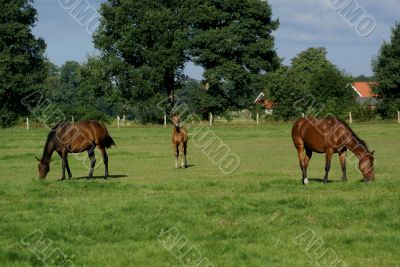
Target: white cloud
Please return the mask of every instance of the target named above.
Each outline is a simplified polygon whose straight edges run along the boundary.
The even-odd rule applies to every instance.
[[[287,60],[308,47],[314,47],[323,46],[328,48],[328,55],[333,58],[340,68],[351,68],[346,70],[354,74],[371,74],[370,60],[372,55],[377,54],[383,40],[390,38],[390,30],[394,23],[398,18],[398,10],[400,10],[400,0],[346,0],[349,1],[356,1],[370,15],[376,20],[376,27],[372,34],[366,37],[360,36],[355,29],[341,16],[337,10],[333,9],[329,1],[334,0],[268,0],[272,7],[274,18],[279,18],[280,22],[280,27],[274,34],[279,53],[281,57],[285,57]],[[347,56],[342,55],[351,55],[351,57]]]

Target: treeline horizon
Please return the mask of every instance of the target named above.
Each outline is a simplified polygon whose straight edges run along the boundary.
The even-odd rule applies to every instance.
[[[371,62],[374,73],[371,77],[362,75],[354,77],[346,73],[327,59],[327,50],[323,47],[312,47],[300,53],[292,59],[289,66],[284,65],[276,50],[273,34],[279,27],[279,20],[272,20],[272,8],[268,1],[252,0],[241,1],[229,0],[223,5],[210,1],[174,1],[167,3],[160,1],[123,1],[110,0],[100,5],[101,24],[93,35],[93,42],[101,54],[87,57],[86,62],[67,61],[61,66],[57,66],[45,57],[46,44],[43,39],[35,37],[31,31],[37,19],[37,13],[31,0],[5,1],[1,2],[0,55],[0,97],[1,103],[0,126],[11,127],[24,117],[32,117],[42,121],[52,112],[61,111],[65,117],[73,117],[77,120],[92,119],[107,121],[118,116],[144,123],[162,123],[164,115],[172,114],[177,103],[185,103],[189,110],[205,120],[209,114],[230,118],[232,111],[248,109],[254,112],[260,112],[261,106],[253,104],[260,91],[275,104],[272,117],[277,120],[287,120],[297,117],[302,113],[323,116],[327,114],[344,117],[350,110],[369,119],[379,116],[384,119],[391,119],[400,108],[400,76],[396,70],[400,60],[400,24],[396,23],[392,30],[391,41],[385,41]],[[371,112],[366,105],[358,105],[354,91],[347,87],[352,81],[371,81],[379,83],[373,90],[381,97],[376,111]],[[20,101],[35,92],[50,104],[47,109],[37,110]],[[190,61],[204,69],[202,82],[184,75],[184,65]],[[310,104],[310,97],[317,106]]]

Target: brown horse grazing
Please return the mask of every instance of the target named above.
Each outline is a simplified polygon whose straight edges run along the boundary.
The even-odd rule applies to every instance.
[[[346,152],[348,149],[356,155],[359,161],[359,168],[362,173],[365,182],[371,181],[375,179],[374,170],[374,151],[370,152],[365,142],[357,136],[345,122],[332,116],[321,119],[308,117],[299,119],[294,124],[292,130],[292,136],[293,142],[297,150],[303,177],[303,184],[308,184],[307,173],[307,168],[313,152],[322,153],[326,153],[326,158],[324,183],[327,183],[330,166],[333,153],[338,153],[342,170],[342,180],[346,182]]]
[[[187,145],[188,137],[187,130],[184,128],[180,127],[179,122],[180,124],[180,119],[178,114],[174,114],[172,117],[172,121],[174,125],[173,131],[172,138],[173,149],[175,157],[175,167],[178,168],[179,154],[182,154],[183,151],[184,161],[181,162],[181,166],[185,168],[187,168],[187,157],[186,159],[187,151]]]
[[[50,169],[49,163],[51,162],[51,156],[55,150],[62,159],[62,175],[61,180],[65,180],[65,170],[66,168],[70,179],[72,176],[67,159],[68,153],[80,153],[88,150],[91,165],[89,173],[89,178],[93,178],[93,172],[96,161],[94,151],[97,145],[102,154],[103,160],[105,167],[105,180],[108,176],[108,157],[105,149],[108,148],[115,144],[103,123],[95,121],[82,121],[74,124],[70,123],[66,123],[60,124],[51,129],[44,147],[42,159],[36,158],[39,162],[38,168],[39,170],[39,178],[44,179],[49,171]]]

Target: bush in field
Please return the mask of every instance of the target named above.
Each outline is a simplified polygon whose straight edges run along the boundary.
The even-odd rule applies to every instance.
[[[397,118],[397,113],[400,109],[400,98],[395,98],[391,99],[387,99],[382,101],[378,106],[377,110],[380,116],[384,119],[392,119]]]
[[[376,119],[378,115],[377,110],[373,108],[366,103],[367,104],[361,104],[355,105],[352,111],[353,118],[359,121],[368,121],[374,119]]]
[[[0,111],[0,126],[3,128],[12,126],[17,122],[18,114],[6,109],[7,108],[2,108]]]

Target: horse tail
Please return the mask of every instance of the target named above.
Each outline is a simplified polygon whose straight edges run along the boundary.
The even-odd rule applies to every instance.
[[[104,141],[104,145],[106,148],[110,148],[112,146],[116,146],[115,142],[114,141],[107,131],[106,137],[105,137]]]
[[[106,148],[110,148],[112,146],[116,146],[115,142],[114,141],[108,131],[106,127],[103,122],[101,122],[106,132],[106,135],[104,139],[103,140],[103,144]]]

